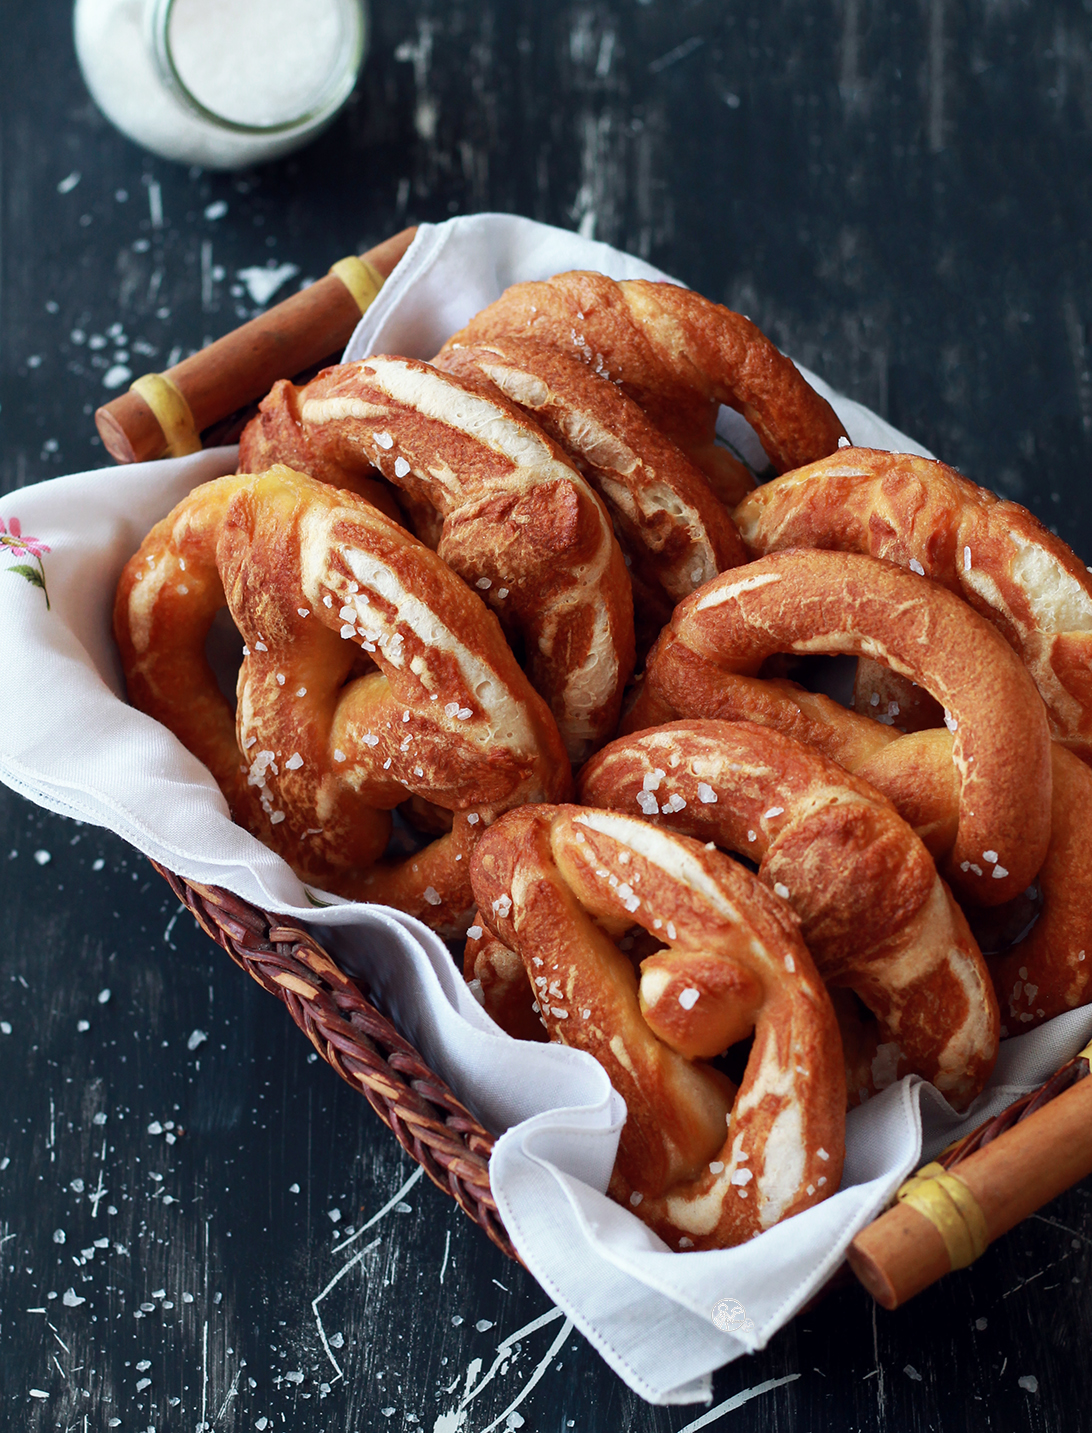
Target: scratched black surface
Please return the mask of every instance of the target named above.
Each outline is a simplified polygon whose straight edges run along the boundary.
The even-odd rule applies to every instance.
[[[235,177],[194,172],[145,156],[99,118],[82,87],[71,49],[67,4],[0,2],[0,491],[104,461],[89,416],[114,382],[173,361],[257,310],[239,270],[292,264],[280,293],[409,222],[495,207],[595,233],[752,315],[788,350],[976,478],[1027,504],[1082,551],[1091,553],[1092,6],[1014,0],[723,4],[373,1],[373,49],[352,106],[319,142],[292,159]],[[574,1332],[543,1362],[563,1325],[545,1322],[460,1416],[471,1360],[491,1366],[501,1339],[550,1311],[548,1298],[424,1180],[362,1234],[414,1170],[355,1093],[317,1062],[284,1013],[202,937],[144,861],[107,834],[53,817],[0,790],[0,1425],[5,1429],[402,1429],[683,1430],[705,1410],[643,1406]],[[851,1287],[793,1323],[762,1353],[715,1376],[714,1405],[778,1380],[705,1426],[746,1430],[1066,1430],[1090,1427],[1092,1187],[1086,1182],[902,1312],[887,1316]],[[540,1363],[542,1377],[509,1413]]]

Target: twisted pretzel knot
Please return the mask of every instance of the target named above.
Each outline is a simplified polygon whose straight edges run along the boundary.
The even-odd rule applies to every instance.
[[[304,880],[358,899],[397,905],[449,934],[463,930],[471,908],[469,857],[485,826],[507,806],[566,795],[571,778],[555,724],[513,659],[495,619],[439,558],[368,503],[280,466],[260,476],[238,475],[199,487],[151,532],[122,575],[115,605],[115,629],[132,703],[168,726],[213,773],[237,821],[283,856]],[[451,812],[452,830],[403,861],[382,862],[393,808],[415,793]],[[245,641],[235,717],[217,686],[203,647],[215,614],[226,603]]]
[[[834,1012],[788,907],[736,863],[696,842],[616,813],[577,807],[537,806],[507,813],[484,836],[473,857],[472,876],[481,919],[500,943],[520,956],[535,987],[551,1039],[591,1052],[604,1067],[629,1110],[609,1190],[675,1247],[712,1248],[740,1242],[835,1191],[843,1157],[845,1088]],[[754,1046],[739,1090],[702,1062],[753,1030]],[[642,961],[640,987],[631,963],[609,937],[636,925],[667,946]]]
[[[854,991],[877,1017],[861,1031],[846,1018],[847,1080],[852,1104],[912,1071],[933,1082],[958,1109],[977,1096],[993,1068],[998,1042],[998,1014],[990,977],[966,921],[920,841],[881,794],[815,750],[769,729],[746,723],[691,720],[625,737],[605,747],[582,769],[578,790],[580,801],[628,813],[640,810],[647,820],[758,860],[760,880],[790,903],[801,922],[801,933],[827,985]]]
[[[996,626],[1027,666],[1047,707],[1053,736],[1087,761],[1092,761],[1092,576],[1070,548],[1023,508],[971,483],[943,464],[911,455],[849,448],[761,487],[745,499],[734,514],[750,551],[757,556],[797,546],[867,553],[913,569],[959,595]]]
[[[513,337],[528,338],[570,354],[617,383],[708,476],[716,493],[729,507],[754,486],[750,470],[715,443],[715,424],[720,403],[738,410],[754,428],[773,467],[781,473],[835,451],[844,430],[827,402],[810,387],[798,371],[748,319],[677,285],[641,281],[616,282],[600,274],[576,271],[543,281],[514,285],[449,340],[436,361],[443,363],[453,348]]]
[[[686,716],[752,720],[809,741],[818,736],[825,751],[891,796],[888,786],[872,774],[876,764],[895,762],[902,743],[909,743],[909,790],[927,807],[936,803],[922,788],[914,761],[933,733],[897,738],[890,729],[849,713],[830,700],[795,691],[790,684],[754,680],[764,659],[777,652],[838,652],[869,655],[925,687],[945,706],[953,733],[952,758],[960,780],[958,825],[943,861],[944,874],[956,890],[979,905],[997,905],[1013,897],[1033,880],[1045,856],[1050,834],[1050,743],[1044,708],[1027,670],[993,627],[952,594],[925,579],[867,556],[795,549],[769,556],[720,576],[680,604],[648,660],[644,690],[623,726],[630,731]]]
[[[547,698],[573,759],[581,757],[613,732],[634,658],[632,598],[623,560],[601,501],[557,446],[504,397],[472,391],[456,379],[420,361],[394,357],[377,357],[327,370],[298,392],[282,386],[266,399],[265,425],[252,423],[254,447],[287,432],[321,458],[328,472],[360,475],[376,469],[408,498],[412,513],[436,513],[443,520],[437,536],[439,557],[483,596],[509,634],[522,639],[531,683]],[[279,412],[299,412],[298,426]],[[241,457],[253,451],[245,434]]]

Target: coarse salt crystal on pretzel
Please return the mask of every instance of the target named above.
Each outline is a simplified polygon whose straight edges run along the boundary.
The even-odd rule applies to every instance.
[[[959,1109],[978,1095],[993,1068],[998,1044],[998,1012],[988,971],[964,917],[918,838],[880,793],[813,748],[754,723],[694,720],[674,723],[617,740],[595,755],[579,775],[578,796],[586,804],[632,813],[639,807],[647,820],[760,861],[759,878],[785,898],[800,918],[802,935],[827,986],[854,991],[877,1018],[861,1031],[842,1021],[847,1041],[847,1082],[852,1104],[910,1072],[931,1081]]]
[[[542,992],[540,1003],[551,1039],[590,1052],[602,1063],[628,1108],[609,1191],[675,1248],[714,1248],[737,1244],[827,1197],[839,1187],[844,1149],[844,1072],[834,1011],[788,907],[734,861],[689,839],[615,813],[576,807],[537,806],[507,813],[486,833],[474,855],[472,872],[480,919],[502,945],[518,953]],[[754,1045],[739,1089],[703,1062],[754,1029]],[[666,945],[643,962],[641,980],[610,936],[636,924]]]
[[[547,698],[573,760],[585,755],[613,732],[634,658],[632,597],[623,559],[601,501],[560,450],[521,411],[505,399],[472,391],[453,377],[417,360],[380,356],[326,370],[293,397],[309,447],[346,473],[376,468],[418,506],[431,506],[443,519],[437,551],[449,567],[477,589],[510,634],[522,637],[531,683]]]
[[[450,339],[437,359],[441,362],[452,348],[509,337],[528,338],[569,353],[616,383],[647,412],[652,421],[704,470],[721,500],[732,506],[754,485],[750,471],[715,441],[716,416],[721,403],[738,411],[750,422],[775,470],[781,473],[836,451],[844,430],[829,404],[814,391],[791,362],[747,318],[678,285],[637,280],[618,282],[598,273],[574,271],[542,281],[513,285]]]
[[[953,735],[952,758],[960,777],[959,823],[943,862],[944,875],[959,894],[981,905],[1000,905],[1032,882],[1045,856],[1050,836],[1050,742],[1045,710],[1027,670],[996,630],[961,600],[935,583],[872,557],[837,552],[792,550],[776,553],[720,576],[681,603],[648,659],[643,691],[623,727],[631,731],[687,716],[753,720],[806,740],[809,727],[822,738],[825,714],[838,712],[837,704],[820,696],[807,701],[787,683],[764,682],[756,676],[764,660],[776,652],[868,655],[924,686],[947,710]],[[914,752],[931,733],[900,737],[883,727],[841,710],[827,730],[836,736],[827,752],[891,796],[887,785],[861,766],[876,754],[897,763],[896,745],[908,742]],[[838,747],[852,751],[844,761]]]
[[[944,464],[915,456],[854,448],[845,450],[772,481],[748,496],[735,513],[748,548],[757,556],[792,547],[811,547],[868,553],[916,571],[955,592],[998,628],[1029,668],[1049,712],[1053,736],[1092,763],[1092,576],[1070,548],[1025,509],[969,482]]]
[[[487,382],[530,415],[570,457],[595,486],[611,514],[635,585],[635,610],[639,651],[646,652],[678,601],[719,572],[749,559],[724,505],[714,495],[703,472],[649,420],[641,408],[613,384],[567,354],[527,340],[504,338],[486,343],[446,348],[437,362],[446,371],[472,382]],[[642,643],[642,627],[650,634]]]
[[[368,503],[281,466],[261,475],[236,475],[199,487],[154,528],[121,575],[115,607],[115,629],[132,704],[166,724],[214,774],[236,819],[285,858],[302,879],[348,897],[396,905],[448,934],[464,930],[471,908],[469,857],[483,829],[510,805],[565,796],[572,781],[555,723],[519,669],[491,613],[437,556]],[[415,794],[452,812],[452,831],[402,861],[383,862],[392,808]],[[212,620],[225,601],[245,641],[235,717],[217,685],[203,648]],[[363,655],[379,669],[354,678]]]

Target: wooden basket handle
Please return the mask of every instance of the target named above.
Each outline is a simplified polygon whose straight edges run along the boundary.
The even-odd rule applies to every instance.
[[[989,1244],[1062,1192],[1092,1172],[1092,1078],[1088,1078],[1092,1051],[1091,1044],[1034,1096],[1026,1098],[954,1146],[901,1187],[894,1205],[859,1233],[846,1255],[854,1274],[884,1308],[895,1309],[947,1273],[973,1262]]]
[[[94,417],[106,450],[120,463],[140,462],[200,450],[202,431],[264,396],[277,379],[296,375],[341,352],[359,320],[412,242],[417,230],[412,226],[384,241],[360,257],[351,256],[336,263],[325,277],[162,373],[138,377],[128,392],[100,408]]]

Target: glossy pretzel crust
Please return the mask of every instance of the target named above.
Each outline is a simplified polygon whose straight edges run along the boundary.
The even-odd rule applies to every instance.
[[[609,1190],[675,1248],[716,1248],[738,1243],[835,1192],[843,1158],[845,1088],[839,1036],[831,1004],[787,905],[730,858],[697,842],[616,813],[579,807],[541,806],[508,813],[489,830],[476,851],[471,873],[481,918],[502,946],[518,953],[538,994],[551,1039],[589,1051],[604,1067],[629,1110]],[[754,1029],[754,1046],[739,1090],[702,1062]],[[610,938],[635,924],[666,945],[642,963],[640,985],[631,963]]]
[[[953,733],[952,758],[960,779],[958,827],[944,861],[944,875],[960,894],[981,905],[1002,904],[1032,882],[1045,856],[1050,834],[1050,741],[1044,706],[1025,667],[993,627],[958,598],[928,580],[871,557],[833,552],[791,550],[769,556],[720,576],[680,604],[649,658],[642,695],[623,726],[630,731],[688,716],[754,720],[805,740],[828,729],[834,749],[822,748],[889,794],[886,786],[860,767],[896,738],[890,729],[851,714],[827,698],[808,699],[788,685],[755,679],[764,660],[776,652],[847,653],[873,657],[926,688],[947,709]]]
[[[513,337],[533,340],[569,354],[616,383],[706,473],[721,500],[731,506],[754,485],[748,469],[714,441],[717,410],[722,403],[739,411],[754,428],[775,471],[784,472],[836,451],[844,430],[829,404],[814,391],[791,362],[746,318],[678,285],[640,281],[617,282],[598,273],[574,271],[543,281],[514,285],[449,340],[439,359],[454,347]]]
[[[993,1068],[998,1043],[998,1013],[989,974],[964,917],[919,839],[879,792],[815,750],[776,731],[748,723],[697,720],[674,723],[612,742],[583,767],[577,791],[581,802],[633,814],[760,862],[759,879],[787,900],[800,919],[804,939],[827,985],[853,990],[878,1017],[867,1035],[857,1033],[846,1065],[851,1104],[911,1072],[933,1082],[960,1109],[978,1095]]]
[[[788,548],[810,547],[867,553],[916,570],[954,592],[995,625],[1028,667],[1048,708],[1053,736],[1087,761],[1092,761],[1092,575],[1067,545],[1049,531],[1028,510],[975,485],[944,464],[911,455],[848,448],[759,488],[741,504],[735,515],[751,552],[757,556]]]
[[[282,467],[261,475],[236,475],[199,487],[153,530],[124,570],[115,601],[115,629],[132,703],[168,726],[213,773],[236,820],[285,858],[303,880],[351,898],[393,904],[451,935],[465,929],[471,907],[468,858],[486,825],[506,807],[566,794],[571,777],[555,723],[519,669],[492,614],[438,557],[365,501]],[[415,794],[451,812],[452,830],[412,856],[390,863],[380,860],[389,836],[391,809]],[[235,716],[217,685],[203,648],[213,618],[226,603],[245,643]]]

